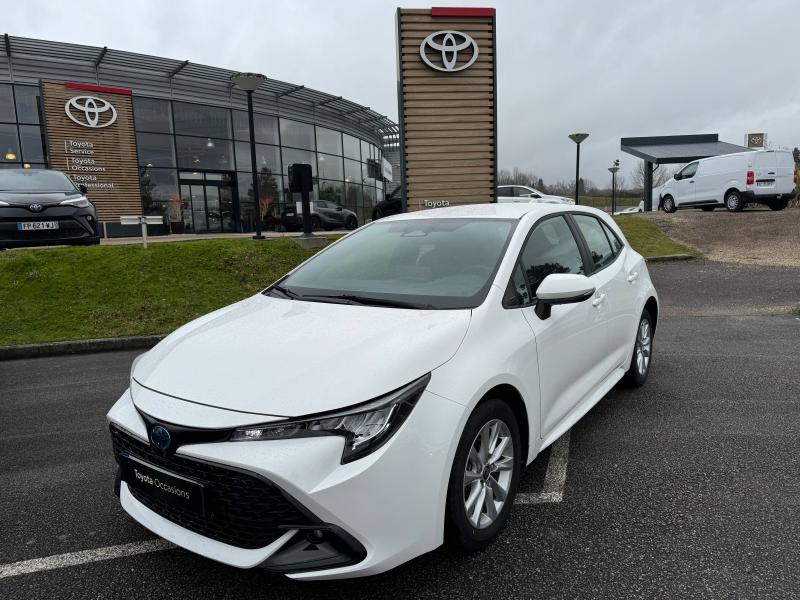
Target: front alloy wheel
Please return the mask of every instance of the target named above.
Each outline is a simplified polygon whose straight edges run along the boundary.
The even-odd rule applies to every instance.
[[[665,213],[674,213],[677,209],[674,200],[671,196],[666,196],[663,200],[662,207]]]
[[[521,457],[524,451],[515,415],[508,404],[500,399],[490,399],[479,404],[467,421],[456,451],[449,481],[447,501],[446,520],[448,538],[464,549],[475,550],[485,547],[496,537],[504,526],[514,500],[521,466]]]
[[[470,447],[469,454],[464,474],[464,504],[467,517],[471,525],[478,529],[484,529],[494,523],[504,506],[511,484],[514,460],[514,446],[508,426],[502,420],[494,419],[483,426]]]

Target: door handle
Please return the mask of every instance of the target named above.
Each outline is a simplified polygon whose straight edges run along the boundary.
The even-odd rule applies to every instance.
[[[775,175],[775,172],[769,172],[766,174],[771,175]]]
[[[694,180],[690,180],[689,183],[694,183]]]
[[[638,272],[633,271],[635,272],[632,272],[628,275],[627,280],[629,283],[633,283],[637,280],[639,275]]]
[[[606,295],[607,294],[603,293],[593,299],[592,302],[592,306],[594,307],[598,307],[605,301]]]

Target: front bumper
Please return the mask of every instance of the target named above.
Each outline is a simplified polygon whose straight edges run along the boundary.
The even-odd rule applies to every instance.
[[[343,438],[331,437],[263,441],[206,443],[181,446],[175,455],[245,471],[272,483],[285,493],[312,522],[287,530],[258,548],[247,548],[217,540],[187,528],[139,501],[123,481],[120,485],[120,500],[127,513],[148,529],[182,547],[212,559],[241,568],[262,566],[283,572],[296,579],[323,579],[361,576],[380,573],[439,546],[443,538],[445,503],[450,467],[460,431],[466,418],[465,407],[425,391],[406,421],[389,441],[373,453],[352,463],[340,464]],[[353,564],[329,568],[322,563],[300,564],[290,555],[292,548],[304,534],[322,528],[330,532],[330,539],[343,551],[364,551]],[[127,391],[111,409],[108,416],[110,423],[146,443],[148,432]]]
[[[0,247],[19,247],[77,243],[99,243],[99,227],[93,210],[89,208],[80,208],[56,205],[47,207],[39,213],[34,213],[22,207],[0,207]],[[20,230],[17,223],[36,222],[48,222],[53,221],[58,222],[58,229],[30,230]]]

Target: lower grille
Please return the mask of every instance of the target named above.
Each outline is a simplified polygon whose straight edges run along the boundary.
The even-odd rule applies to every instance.
[[[165,456],[152,449],[150,445],[126,433],[113,425],[110,427],[115,456],[127,455],[205,484],[206,516],[201,516],[166,504],[129,488],[134,497],[151,510],[182,527],[209,538],[240,548],[251,549],[266,547],[286,531],[285,526],[312,525],[316,522],[296,506],[272,483],[254,475],[219,465],[177,455]]]

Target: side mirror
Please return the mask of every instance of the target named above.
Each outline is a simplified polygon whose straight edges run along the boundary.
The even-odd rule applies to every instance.
[[[337,205],[336,210],[338,211],[342,211],[343,209],[343,207]]]
[[[78,187],[79,191],[83,194],[86,195],[88,191],[87,185],[81,184]]]
[[[674,179],[674,180],[678,181],[682,178],[681,177],[680,173],[675,173],[673,177]]]
[[[587,276],[576,274],[551,274],[544,279],[537,289],[536,294],[538,300],[535,309],[537,316],[543,320],[549,318],[551,314],[551,306],[561,304],[578,303],[587,300],[594,294],[596,287]]]

